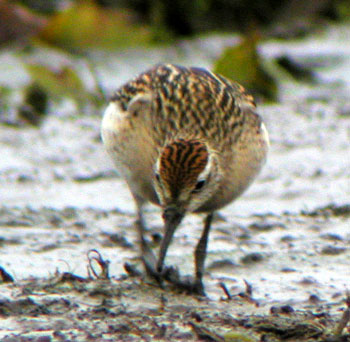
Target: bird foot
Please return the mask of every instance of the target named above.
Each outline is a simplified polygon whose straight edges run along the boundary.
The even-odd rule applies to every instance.
[[[190,294],[194,294],[202,296],[206,296],[204,289],[203,282],[196,279],[196,280],[189,276],[181,276],[177,268],[171,266],[169,267],[163,267],[162,271],[158,272],[154,266],[149,263],[144,259],[143,260],[145,268],[147,274],[156,280],[159,285],[163,290],[164,286],[164,281],[172,285],[175,289],[186,292]]]
[[[151,264],[147,259],[143,258],[143,262],[147,275],[148,275],[157,281],[157,282],[161,288],[164,288],[163,283],[165,281],[171,282],[177,280],[175,279],[179,279],[179,274],[177,269],[173,267],[163,267],[162,271],[160,272],[157,271],[155,266],[152,262]]]
[[[202,281],[195,280],[191,277],[189,276],[188,276],[176,279],[171,279],[169,282],[178,289],[186,292],[189,294],[194,294],[202,296],[206,296],[204,289],[204,287]]]
[[[190,276],[181,276],[177,268],[171,267],[167,267],[161,272],[161,277],[175,288],[181,291],[184,291],[190,294],[196,294],[202,296],[206,296],[204,289],[203,282]]]

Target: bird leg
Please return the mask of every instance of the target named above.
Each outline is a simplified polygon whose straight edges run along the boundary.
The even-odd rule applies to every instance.
[[[213,213],[209,213],[206,217],[204,221],[204,228],[200,239],[197,244],[194,255],[195,259],[195,276],[194,287],[193,291],[199,294],[204,295],[204,288],[202,280],[204,272],[204,267],[207,250],[208,238],[213,218]]]
[[[156,258],[149,245],[145,237],[145,232],[146,230],[144,217],[143,212],[143,201],[134,195],[137,208],[137,219],[135,223],[137,229],[140,246],[141,252],[141,258],[147,273],[153,276],[157,275],[156,268]]]
[[[209,234],[213,217],[213,213],[209,213],[206,217],[204,221],[204,229],[200,238],[197,244],[194,255],[195,259],[195,275],[194,279],[191,277],[181,277],[176,269],[172,268],[168,268],[162,272],[162,278],[167,281],[173,285],[177,288],[188,292],[198,294],[203,296],[205,295],[204,286],[202,280],[204,272],[204,268],[207,248]]]

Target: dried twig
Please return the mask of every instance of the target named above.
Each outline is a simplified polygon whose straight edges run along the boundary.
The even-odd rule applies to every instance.
[[[232,298],[232,296],[227,287],[225,283],[221,282],[220,281],[219,285],[225,294],[228,300],[231,300]]]
[[[4,283],[10,283],[14,282],[14,280],[12,276],[2,267],[0,265],[0,281]]]
[[[87,255],[89,264],[88,265],[88,272],[93,274],[97,279],[109,279],[109,267],[110,261],[108,260],[104,260],[100,252],[95,249],[92,249],[88,251]],[[92,264],[93,261],[96,261],[99,266],[100,266],[101,270],[100,274],[97,273],[93,265]],[[97,255],[92,255],[93,253]]]

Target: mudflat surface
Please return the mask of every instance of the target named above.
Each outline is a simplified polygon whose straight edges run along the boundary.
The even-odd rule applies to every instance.
[[[350,85],[346,80],[350,67],[350,49],[344,43],[348,30],[335,28],[307,40],[286,43],[268,42],[261,47],[266,58],[286,54],[305,64],[314,65],[319,84],[304,84],[285,77],[281,82],[281,101],[277,104],[258,107],[270,132],[271,150],[267,164],[258,179],[242,197],[218,213],[211,233],[205,280],[207,297],[203,298],[185,294],[167,284],[161,290],[154,281],[142,275],[143,270],[139,262],[133,202],[123,181],[116,175],[99,139],[100,114],[84,116],[66,107],[53,109],[40,128],[0,126],[0,266],[14,282],[0,282],[0,337],[1,341],[183,341],[211,340],[216,341],[349,341],[347,327],[341,337],[335,333],[346,307],[345,301],[349,278],[350,156]],[[197,57],[197,65],[209,67],[214,54],[219,52],[230,40],[212,38],[183,44],[178,51],[168,49],[146,52],[141,58],[137,51],[104,59],[100,71],[107,88],[111,91],[134,74],[156,62],[165,60],[193,66],[193,54]],[[178,230],[168,253],[166,263],[177,266],[182,274],[192,274],[194,247],[201,232],[202,217],[189,215]],[[163,230],[158,208],[150,206],[147,211],[149,238],[156,251]],[[123,268],[126,261],[142,272],[133,276]],[[96,260],[98,255],[97,250],[108,265],[108,277]]]

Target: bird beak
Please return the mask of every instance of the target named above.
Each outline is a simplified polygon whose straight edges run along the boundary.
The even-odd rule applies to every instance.
[[[184,216],[185,212],[177,207],[166,207],[163,212],[163,216],[165,227],[165,233],[161,243],[157,265],[157,271],[160,273],[163,267],[165,257],[169,246],[175,231],[178,226],[181,222]]]

